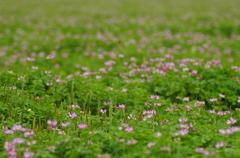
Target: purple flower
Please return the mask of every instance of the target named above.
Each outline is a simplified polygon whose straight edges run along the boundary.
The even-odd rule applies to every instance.
[[[47,56],[46,59],[51,60],[51,59],[56,58],[54,57],[56,56],[51,54]]]
[[[33,58],[28,57],[27,60],[31,62],[34,62],[36,60]]]
[[[72,123],[69,122],[65,122],[67,123],[62,123],[61,125],[62,127],[66,127],[70,125]]]
[[[76,118],[78,115],[77,116],[76,112],[68,112],[68,116],[72,119]]]
[[[178,126],[182,129],[188,129],[190,127],[188,125],[184,124],[178,124]]]
[[[108,105],[113,103],[110,101],[106,101],[108,102],[104,102],[104,105]]]
[[[200,153],[204,153],[206,151],[205,148],[201,147],[199,148],[194,149],[195,152]]]
[[[8,154],[9,158],[17,158],[17,153],[14,149],[13,151],[8,151]]]
[[[187,128],[181,129],[179,129],[181,130],[173,134],[176,136],[181,135],[185,135],[189,133],[189,130]]]
[[[159,100],[160,98],[160,96],[156,95],[151,95],[151,97],[149,98]]]
[[[85,124],[79,124],[78,127],[80,129],[85,129],[89,127]]]
[[[129,133],[133,133],[134,131],[135,130],[131,127],[126,127],[125,130],[125,132]]]
[[[205,101],[198,101],[194,103],[194,106],[201,106],[205,105]]]
[[[3,133],[7,135],[10,134],[14,134],[14,131],[10,129],[7,130]]]
[[[190,75],[195,76],[196,76],[198,72],[196,71],[198,70],[192,70],[192,73],[191,71]]]
[[[16,149],[15,144],[11,142],[5,142],[4,144],[4,148],[8,153],[8,151],[12,151]]]
[[[228,125],[235,124],[237,122],[235,118],[231,117],[229,118],[231,119],[226,121],[226,122]]]
[[[47,86],[52,86],[54,84],[52,83],[46,83]]]
[[[129,145],[133,145],[137,143],[137,140],[133,139],[129,140],[128,140],[126,144]]]
[[[185,97],[184,96],[183,101],[190,101],[189,97]]]
[[[122,89],[122,92],[127,92],[129,90],[127,89]]]
[[[227,143],[223,142],[220,142],[216,143],[215,147],[218,148],[223,147],[227,145]]]
[[[62,80],[58,79],[56,79],[56,82],[61,83],[62,83]]]
[[[100,109],[101,114],[102,113],[106,113],[107,110],[105,109]]]
[[[24,129],[24,127],[22,125],[18,124],[17,125],[13,125],[12,128],[13,131],[23,131]]]
[[[225,98],[225,95],[221,94],[219,94],[219,97],[224,98]]]
[[[95,79],[99,79],[103,77],[99,75],[98,75],[94,76],[97,78]]]
[[[189,131],[186,127],[185,129],[181,129],[180,132],[181,135],[184,135],[189,133]]]
[[[119,104],[117,108],[120,109],[125,109],[125,105],[123,104]]]
[[[209,110],[210,113],[215,113],[215,110]]]
[[[34,135],[34,131],[26,131],[25,133],[24,131],[24,136],[25,138],[30,136]]]
[[[211,98],[210,101],[213,102],[217,101],[217,98]]]
[[[161,103],[154,103],[154,106],[161,106]]]
[[[14,138],[12,142],[15,144],[23,144],[24,143],[24,139],[22,138]]]
[[[33,152],[25,151],[23,157],[21,158],[33,158],[34,154]]]
[[[221,115],[226,115],[226,113],[222,111],[220,111],[216,114]]]
[[[147,144],[147,148],[148,146],[149,148],[156,145],[156,143],[154,142],[150,142]]]
[[[141,114],[146,115],[144,114],[150,115],[148,114],[156,115],[157,114],[156,110],[150,110],[146,111],[147,110],[143,111],[143,113]]]
[[[47,124],[50,125],[54,126],[55,128],[57,125],[57,121],[53,120],[47,120]]]

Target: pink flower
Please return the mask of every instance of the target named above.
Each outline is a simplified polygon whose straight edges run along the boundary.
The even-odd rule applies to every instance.
[[[165,57],[171,59],[172,59],[174,58],[175,57],[169,54],[166,54]]]
[[[78,127],[80,129],[85,129],[89,127],[85,124],[79,124]]]
[[[105,109],[100,109],[101,114],[102,113],[106,113],[107,110]]]
[[[185,97],[184,96],[183,101],[190,101],[189,97]]]
[[[218,111],[218,113],[216,114],[221,115],[226,115],[226,113],[222,111]]]
[[[33,152],[25,151],[23,157],[21,158],[33,158],[34,154]]]
[[[77,117],[79,116],[75,113],[77,112],[68,112],[68,116],[72,119],[76,118]]]
[[[46,83],[47,86],[52,86],[54,84],[52,83]]]
[[[135,130],[131,127],[126,127],[125,130],[125,132],[129,133],[133,133],[134,131]]]
[[[61,83],[62,83],[62,80],[58,79],[56,79],[56,82]]]
[[[189,132],[188,128],[184,128],[186,129],[182,129],[174,134],[176,136],[181,135],[185,135],[189,133]]]
[[[14,134],[14,131],[10,129],[7,130],[3,133],[7,135],[10,134]]]
[[[156,95],[151,95],[150,99],[151,98],[152,99],[156,99],[156,100],[160,99],[160,96]]]
[[[23,144],[24,143],[24,139],[22,138],[14,138],[12,142],[15,144]]]
[[[13,125],[12,128],[13,131],[21,131],[25,128],[21,125],[19,124],[15,125]]]
[[[27,60],[31,62],[34,62],[36,60],[33,58],[28,57]]]
[[[125,109],[125,105],[123,104],[119,104],[117,108],[120,109]]]
[[[198,70],[192,70],[192,73],[191,71],[190,75],[195,76],[196,76],[198,72],[196,71]]]
[[[137,143],[137,140],[133,139],[129,140],[128,140],[126,144],[129,145],[133,145]]]
[[[219,94],[219,97],[224,98],[225,98],[225,95],[221,94]]]
[[[212,102],[217,101],[217,98],[211,98],[210,101]]]
[[[56,55],[51,55],[51,54],[47,56],[46,59],[50,60],[56,57],[54,56]]]
[[[110,101],[106,101],[108,102],[104,102],[104,105],[109,105],[113,103]]]
[[[96,79],[98,79],[102,78],[102,76],[98,75],[97,74]]]
[[[24,135],[25,139],[26,137],[30,137],[30,136],[34,135],[34,131],[26,131],[25,133],[24,131]]]
[[[150,142],[147,144],[147,148],[148,146],[149,148],[156,145],[156,143],[154,142]]]
[[[237,122],[235,118],[231,117],[229,118],[231,119],[226,121],[226,122],[228,125],[235,124]]]
[[[127,92],[129,90],[127,89],[122,89],[122,92]]]
[[[72,123],[69,122],[65,122],[67,123],[62,123],[61,125],[62,127],[66,127],[70,125]]]
[[[57,125],[57,121],[53,120],[47,120],[47,124],[50,125],[54,126],[55,128]]]
[[[13,150],[17,149],[16,148],[14,143],[12,142],[5,142],[4,145],[4,147],[7,152]]]
[[[218,148],[223,147],[227,145],[227,143],[223,142],[220,142],[216,143],[215,147]]]

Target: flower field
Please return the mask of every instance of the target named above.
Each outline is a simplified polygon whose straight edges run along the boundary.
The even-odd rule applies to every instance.
[[[203,157],[222,158],[240,158],[240,13],[238,0],[227,1],[187,0],[176,1],[152,0],[148,1],[140,0],[104,0],[100,1],[88,0],[43,0],[39,1],[29,0],[9,0],[0,2],[0,158],[7,158],[182,158],[199,158]]]

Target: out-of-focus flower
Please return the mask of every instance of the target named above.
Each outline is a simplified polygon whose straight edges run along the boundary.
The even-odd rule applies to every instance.
[[[213,102],[217,101],[217,98],[211,98],[210,101]]]
[[[107,110],[105,109],[100,109],[101,114],[102,113],[106,113]]]
[[[24,143],[24,139],[22,138],[14,138],[12,142],[15,144],[23,144]]]
[[[80,129],[84,129],[88,128],[87,124],[79,124],[78,127]]]
[[[226,121],[226,122],[228,125],[235,124],[237,122],[235,118],[231,117],[229,118],[231,119]]]
[[[225,95],[221,94],[219,94],[219,97],[224,98],[225,98]]]
[[[133,133],[134,131],[135,130],[131,127],[126,127],[125,130],[125,132],[129,133]]]
[[[227,143],[223,142],[220,142],[216,143],[215,147],[218,148],[223,147],[227,145]]]
[[[137,143],[137,140],[133,139],[129,140],[125,143],[128,145],[133,145]]]

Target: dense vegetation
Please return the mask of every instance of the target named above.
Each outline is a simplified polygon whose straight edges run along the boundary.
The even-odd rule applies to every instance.
[[[67,0],[43,0],[39,1],[29,0],[9,0],[0,2],[0,125],[0,157],[47,158],[76,158],[80,157],[115,158],[121,157],[126,158],[164,157],[189,158],[206,157],[225,158],[240,157],[240,50],[240,2],[236,0],[227,1],[187,0],[176,1],[172,0],[165,1],[155,0],[148,1],[140,0],[103,0],[99,1]]]

